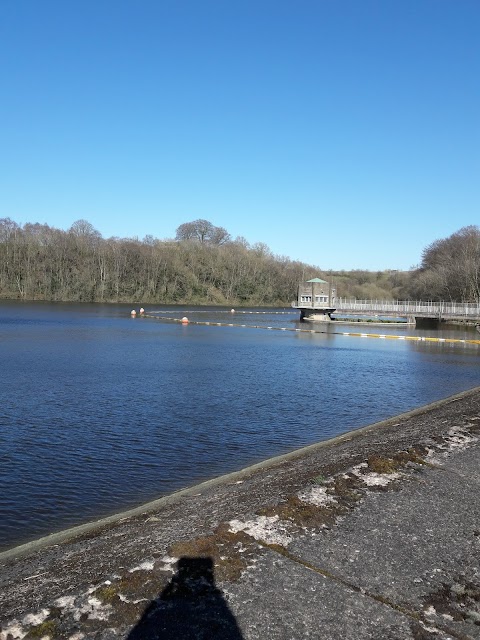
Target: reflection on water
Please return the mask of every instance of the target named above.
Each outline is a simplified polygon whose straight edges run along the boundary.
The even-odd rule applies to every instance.
[[[248,327],[311,327],[298,321],[297,312],[257,314],[227,314],[228,310],[188,309],[191,319],[247,324],[247,328],[186,325],[146,318],[130,319],[130,306],[1,302],[0,307],[0,350],[3,374],[0,383],[0,548],[137,504],[191,484],[398,413],[480,384],[479,365],[480,346],[370,339],[338,335],[338,323],[315,328],[326,333],[267,331]],[[475,332],[455,328],[441,329],[442,337],[478,336]],[[381,325],[381,334],[411,334],[415,328]],[[185,308],[168,307],[174,317],[185,316]],[[362,325],[362,332],[380,333],[378,326]]]

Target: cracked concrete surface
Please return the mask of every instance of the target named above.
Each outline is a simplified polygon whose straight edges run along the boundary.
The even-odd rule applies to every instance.
[[[202,485],[110,521],[0,554],[0,640],[31,638],[108,639],[172,638],[275,639],[315,638],[352,640],[457,639],[480,638],[480,388],[441,402]]]

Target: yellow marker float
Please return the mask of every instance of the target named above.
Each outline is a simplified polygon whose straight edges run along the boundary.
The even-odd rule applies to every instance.
[[[246,328],[280,331],[288,331],[300,333],[319,334],[324,334],[366,338],[371,338],[420,342],[448,343],[449,344],[465,344],[480,345],[480,340],[470,339],[441,338],[421,336],[406,336],[385,334],[352,332],[328,331],[309,329],[300,329],[296,328],[264,326],[202,321],[197,321],[187,320],[188,324],[208,326],[216,326]],[[150,314],[145,314],[145,317],[161,320],[186,324],[186,318],[179,319],[168,316],[162,316]]]

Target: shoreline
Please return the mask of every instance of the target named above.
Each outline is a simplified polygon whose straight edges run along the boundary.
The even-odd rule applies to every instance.
[[[480,494],[480,385],[415,409],[213,479],[112,516],[41,538],[0,554],[0,640],[39,638],[78,640],[143,640],[147,638],[190,638],[200,627],[211,640],[298,640],[307,636],[327,640],[365,640],[374,637],[396,640],[479,638],[480,604]],[[187,594],[176,589],[186,577]],[[200,568],[210,567],[208,574],[197,574]],[[237,630],[236,636],[225,633],[228,628]]]
[[[239,302],[232,302],[216,303],[210,302],[206,303],[190,302],[167,302],[123,301],[99,300],[95,301],[59,300],[15,298],[0,296],[0,302],[33,304],[37,303],[57,305],[99,305],[112,306],[116,305],[123,306],[156,307],[173,307],[180,313],[184,312],[186,307],[195,307],[215,309],[220,309],[224,308],[228,313],[232,307],[240,309],[282,309],[284,313],[293,313],[297,311],[291,307],[291,303],[283,304],[259,304],[257,303],[247,304]],[[406,322],[386,321],[370,322],[367,320],[339,320],[336,319],[329,321],[334,323],[382,325],[387,324],[396,325],[415,326],[414,322]],[[468,328],[474,328],[479,323],[475,320],[466,319],[466,320],[448,320],[441,323],[441,326],[456,326]],[[307,322],[322,322],[305,318],[303,319]]]
[[[0,563],[32,553],[53,545],[63,544],[79,536],[87,534],[93,534],[107,526],[116,524],[123,520],[151,513],[203,491],[213,489],[219,486],[233,482],[241,481],[246,477],[259,471],[266,470],[286,462],[299,459],[320,450],[334,446],[343,442],[360,438],[365,434],[388,427],[398,422],[410,419],[466,397],[480,393],[480,385],[417,408],[365,426],[352,429],[332,438],[311,444],[281,455],[271,457],[233,472],[227,473],[176,491],[126,510],[120,511],[112,515],[93,520],[58,531],[10,548],[0,552]]]

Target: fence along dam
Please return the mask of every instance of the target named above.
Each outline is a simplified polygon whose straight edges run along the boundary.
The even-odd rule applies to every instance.
[[[330,321],[333,314],[345,316],[384,316],[406,318],[408,322],[414,323],[419,326],[425,325],[434,326],[442,322],[449,320],[475,324],[480,323],[480,302],[470,303],[464,303],[441,301],[402,301],[380,300],[361,300],[341,298],[336,298],[336,290],[333,284],[319,278],[315,278],[299,285],[297,300],[292,303],[292,308],[300,310],[300,319],[304,320],[325,321]]]

